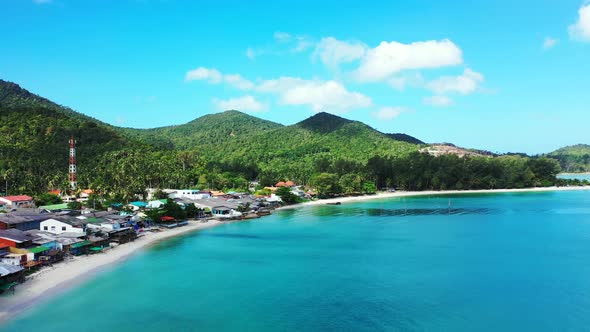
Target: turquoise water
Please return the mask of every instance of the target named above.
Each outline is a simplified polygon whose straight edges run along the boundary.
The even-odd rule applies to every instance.
[[[0,331],[398,331],[530,331],[585,330],[590,326],[590,191],[425,197],[378,201],[280,211],[272,216],[253,221],[226,225],[162,243],[150,250],[39,307],[6,326]]]
[[[581,174],[567,173],[563,173],[565,174],[560,174],[557,176],[558,178],[567,179],[572,179],[585,180],[590,181],[590,174]]]

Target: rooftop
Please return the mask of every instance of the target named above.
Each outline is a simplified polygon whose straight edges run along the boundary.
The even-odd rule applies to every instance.
[[[0,197],[1,199],[12,202],[26,201],[30,201],[34,199],[33,198],[29,196],[25,195],[16,195],[14,196],[8,196]]]
[[[21,267],[8,264],[0,263],[0,276],[4,276],[22,271],[24,269]]]
[[[4,230],[0,230],[0,238],[2,238],[10,240],[15,242],[20,243],[32,240],[33,239],[29,235],[24,232],[17,229],[8,229]]]

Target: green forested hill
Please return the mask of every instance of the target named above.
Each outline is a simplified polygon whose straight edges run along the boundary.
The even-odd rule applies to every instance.
[[[170,148],[182,150],[204,149],[209,150],[215,146],[230,144],[231,145],[238,145],[252,137],[261,133],[284,126],[270,121],[263,120],[237,111],[225,111],[227,112],[206,115],[182,125],[162,127],[150,129],[143,129],[121,128],[119,129],[128,136],[156,146],[160,146],[165,143]]]
[[[141,146],[121,135],[111,127],[94,119],[75,112],[29,92],[10,82],[0,81],[0,177],[3,181],[0,192],[4,192],[6,180],[15,192],[31,192],[42,191],[48,188],[62,188],[67,186],[69,149],[68,140],[72,135],[76,138],[78,146],[78,159],[80,164],[79,175],[83,179],[91,173],[108,152],[120,151]]]
[[[4,192],[6,182],[10,193],[39,193],[49,189],[67,187],[68,138],[73,135],[78,142],[78,181],[81,188],[92,188],[99,195],[107,195],[116,200],[129,200],[145,192],[145,188],[168,188],[191,187],[224,189],[248,187],[248,180],[259,179],[262,185],[288,179],[301,184],[316,185],[324,194],[369,192],[376,186],[392,185],[413,190],[432,189],[468,189],[521,187],[553,184],[559,167],[555,161],[544,158],[498,158],[494,157],[460,158],[453,156],[434,157],[418,152],[423,142],[405,134],[384,134],[362,123],[325,113],[319,113],[297,124],[285,126],[235,111],[207,115],[182,125],[148,129],[119,128],[101,122],[26,91],[13,83],[0,81],[0,192]]]
[[[590,145],[582,144],[577,145],[569,146],[561,148],[555,151],[548,154],[548,157],[555,159],[559,161],[563,171],[568,172],[590,172]]]

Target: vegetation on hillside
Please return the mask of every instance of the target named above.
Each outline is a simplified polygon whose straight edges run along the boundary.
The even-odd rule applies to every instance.
[[[418,152],[423,143],[411,137],[384,134],[364,124],[325,113],[320,113],[295,125],[285,126],[233,111],[204,116],[183,125],[144,130],[114,127],[75,112],[32,94],[12,83],[0,81],[0,192],[4,192],[8,183],[9,194],[26,193],[36,195],[51,189],[67,190],[68,140],[73,135],[78,142],[78,187],[93,189],[96,197],[106,197],[110,201],[127,201],[142,197],[148,188],[247,189],[250,180],[258,180],[263,185],[271,185],[280,180],[292,180],[299,184],[315,186],[323,196],[340,194],[371,193],[377,189],[391,186],[407,190],[514,188],[553,185],[560,166],[552,159],[517,156],[458,157],[453,155],[437,157]]]
[[[590,145],[582,144],[577,145],[569,146],[561,148],[555,151],[548,154],[548,157],[558,160],[564,172],[590,172]]]

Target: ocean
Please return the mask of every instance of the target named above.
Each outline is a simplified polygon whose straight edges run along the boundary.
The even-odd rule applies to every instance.
[[[233,223],[165,241],[37,307],[2,327],[0,331],[388,331],[526,331],[587,330],[590,325],[590,191],[456,195],[389,199],[330,206],[307,207],[278,211],[272,216],[250,221]]]

